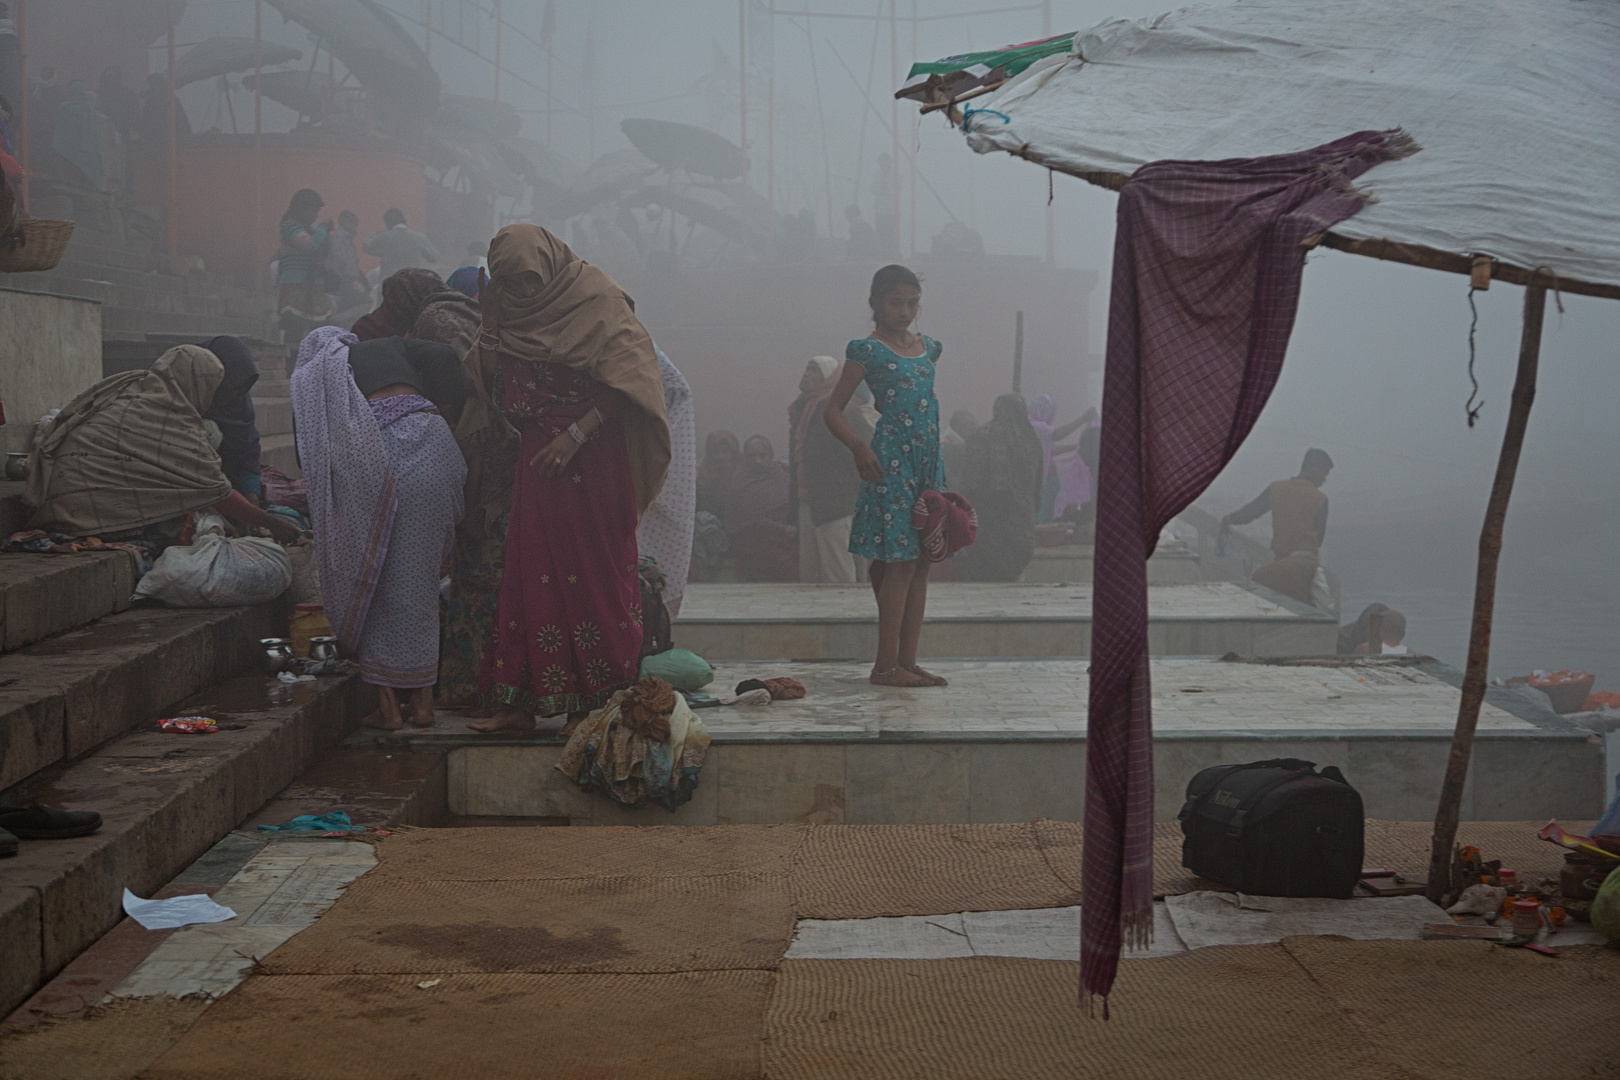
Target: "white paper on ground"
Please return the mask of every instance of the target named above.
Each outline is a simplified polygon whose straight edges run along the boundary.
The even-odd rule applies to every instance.
[[[233,910],[217,903],[205,894],[193,894],[163,899],[142,900],[126,888],[123,893],[123,908],[126,914],[147,929],[171,929],[199,923],[218,923],[234,918],[236,914]]]
[[[1245,894],[1204,891],[1165,898],[1177,932],[1189,949],[1221,945],[1276,943],[1286,937],[1337,935],[1359,940],[1418,940],[1425,924],[1452,921],[1439,906],[1421,896],[1346,899],[1265,897]]]
[[[1078,962],[1079,957],[1080,907],[970,912],[943,915],[837,920],[799,920],[787,959],[939,959],[975,956],[996,956]],[[1155,905],[1154,942],[1146,949],[1124,953],[1133,958],[1161,956],[1186,951],[1162,902]]]

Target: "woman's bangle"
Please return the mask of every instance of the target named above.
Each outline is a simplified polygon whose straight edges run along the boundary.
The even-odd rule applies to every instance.
[[[585,445],[588,439],[576,422],[570,424],[567,431],[571,438],[580,446]]]
[[[481,348],[493,350],[499,348],[500,340],[498,331],[490,328],[481,326],[477,336],[478,343]]]

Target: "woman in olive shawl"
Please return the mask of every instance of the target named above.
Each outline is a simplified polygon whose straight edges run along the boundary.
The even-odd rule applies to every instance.
[[[663,485],[672,453],[662,377],[651,337],[636,318],[630,298],[600,269],[584,262],[556,237],[533,224],[504,227],[489,247],[490,278],[480,297],[483,316],[473,377],[520,433],[496,622],[483,658],[480,690],[501,704],[493,718],[470,726],[484,732],[531,729],[536,715],[569,714],[571,724],[638,678],[642,623],[636,525]]]
[[[955,555],[958,580],[1017,581],[1033,555],[1035,519],[1041,493],[1044,449],[1030,421],[1023,399],[1017,394],[1006,394],[995,400],[992,420],[968,433],[961,455],[961,467],[954,477],[956,489],[974,505],[979,524],[976,543]]]

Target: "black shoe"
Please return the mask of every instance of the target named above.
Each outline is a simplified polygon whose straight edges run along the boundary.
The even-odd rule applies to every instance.
[[[93,811],[74,811],[47,807],[37,803],[26,807],[12,806],[0,806],[0,830],[5,830],[18,839],[57,839],[86,836],[95,833],[102,824],[101,814]]]
[[[0,858],[13,857],[17,855],[19,845],[18,838],[5,829],[0,829]]]

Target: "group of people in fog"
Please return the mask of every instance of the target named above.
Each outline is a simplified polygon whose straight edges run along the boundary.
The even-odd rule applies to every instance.
[[[874,683],[916,687],[945,685],[916,662],[932,564],[915,518],[924,499],[950,490],[934,380],[945,346],[914,331],[923,282],[899,264],[879,269],[871,285],[872,333],[847,343],[843,360],[817,355],[802,370],[785,462],[767,438],[710,432],[699,464],[691,388],[636,316],[632,300],[602,271],[538,225],[508,225],[488,245],[487,267],[467,266],[448,282],[427,268],[404,266],[381,281],[379,302],[347,328],[323,324],[301,338],[290,388],[308,515],[277,504],[289,481],[262,465],[251,394],[259,374],[248,346],[228,336],[173,349],[149,369],[107,379],[65,408],[30,464],[30,494],[38,520],[72,533],[129,538],[133,529],[163,532],[155,543],[174,543],[189,513],[214,508],[244,531],[264,530],[285,544],[312,533],[326,617],[364,679],[381,689],[376,726],[432,725],[435,704],[461,706],[478,732],[528,731],[539,717],[565,716],[570,726],[637,680],[648,628],[678,616],[689,575],[731,566],[742,580],[871,581],[880,617]],[[958,491],[979,507],[979,541],[943,567],[978,566],[984,576],[1014,579],[1028,555],[1049,452],[1021,399],[1008,395],[962,438]],[[314,192],[298,193],[283,229],[283,300],[294,305],[320,287],[318,255],[331,236]]]

